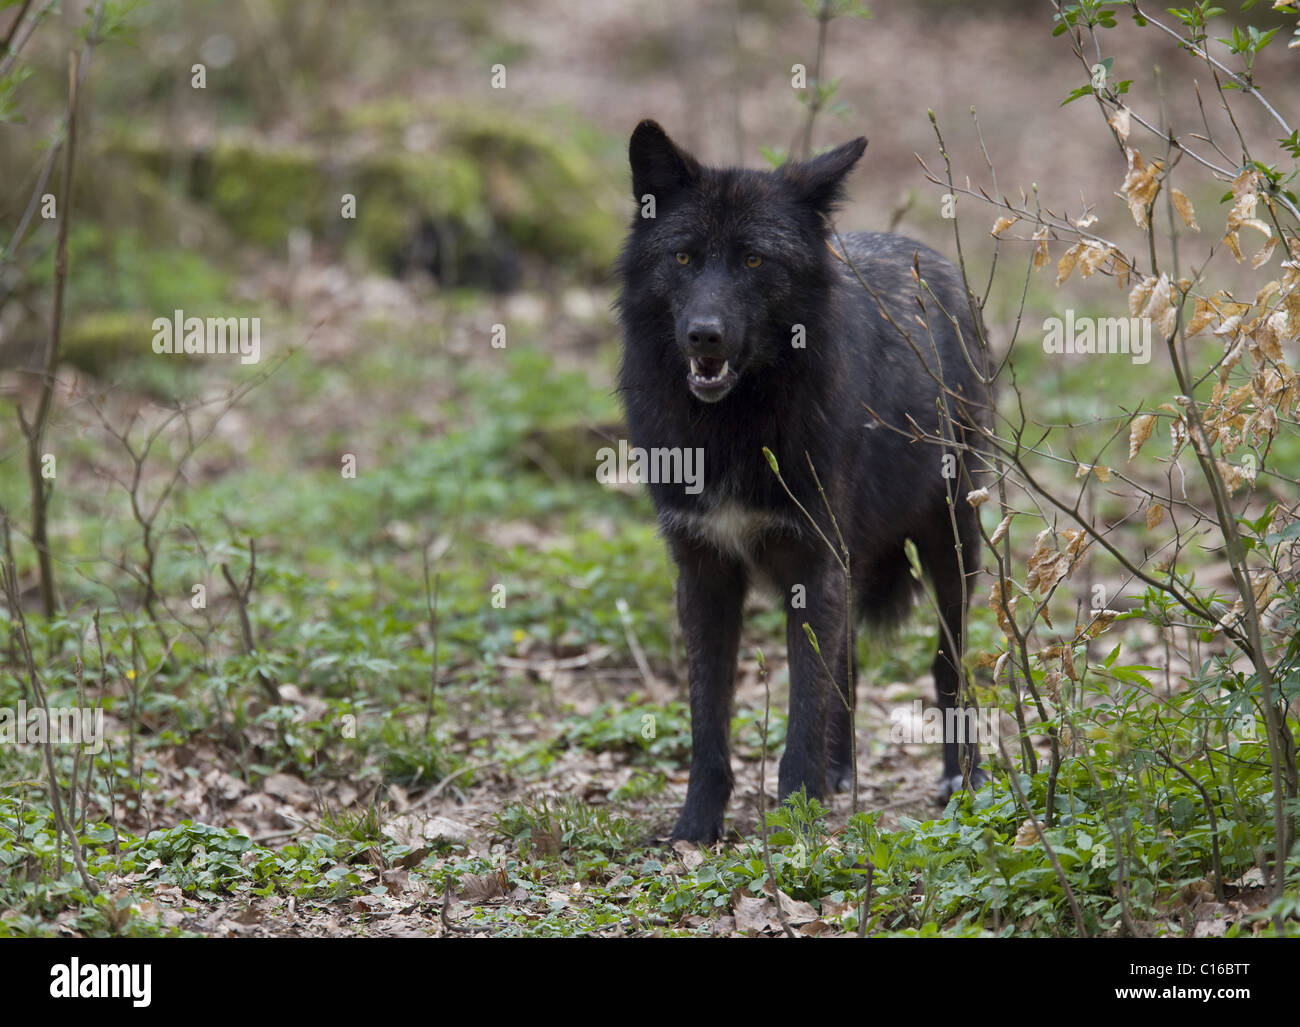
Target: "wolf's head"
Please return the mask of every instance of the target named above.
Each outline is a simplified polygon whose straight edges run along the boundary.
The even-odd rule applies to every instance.
[[[680,369],[684,385],[700,401],[711,403],[724,399],[743,375],[777,363],[799,333],[800,312],[812,308],[829,280],[828,217],[842,194],[844,178],[865,150],[868,141],[861,137],[808,161],[788,163],[772,171],[707,168],[675,144],[655,121],[645,120],[638,125],[629,142],[633,189],[639,212],[622,259],[624,323],[642,329],[662,324],[662,331],[652,333],[666,344],[670,325],[674,352],[655,355]]]

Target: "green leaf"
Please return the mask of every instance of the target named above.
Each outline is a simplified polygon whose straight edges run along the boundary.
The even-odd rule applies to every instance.
[[[1067,97],[1060,105],[1062,107],[1080,98],[1093,94],[1093,90],[1091,84],[1089,84],[1078,88],[1071,92]]]
[[[1292,540],[1300,537],[1300,519],[1286,526],[1281,532],[1271,533],[1264,538],[1264,544],[1268,546],[1273,546],[1283,542]]]

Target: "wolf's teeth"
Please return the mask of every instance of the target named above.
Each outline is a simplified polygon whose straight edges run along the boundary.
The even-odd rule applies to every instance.
[[[689,363],[692,376],[706,382],[714,382],[720,380],[726,376],[729,370],[729,361],[724,360],[719,370],[715,373],[706,373],[702,368],[699,362],[696,358],[690,358]]]

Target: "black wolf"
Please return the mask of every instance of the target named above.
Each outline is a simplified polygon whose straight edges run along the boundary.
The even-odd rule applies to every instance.
[[[833,234],[829,220],[848,173],[868,145],[862,137],[815,158],[768,171],[704,168],[651,121],[642,121],[630,140],[630,163],[638,211],[621,257],[620,317],[625,339],[619,382],[633,446],[703,451],[703,489],[689,495],[679,484],[660,482],[650,487],[661,528],[679,571],[677,606],[688,655],[693,749],[687,797],[672,837],[711,842],[719,837],[732,784],[728,741],[743,599],[751,582],[774,586],[786,605],[790,692],[787,744],[779,769],[779,793],[820,797],[851,784],[852,738],[847,704],[854,701],[856,667],[846,667],[844,575],[826,539],[839,546],[828,504],[850,553],[854,618],[887,625],[905,614],[915,590],[904,541],[912,539],[941,609],[940,642],[933,666],[939,704],[946,710],[958,703],[960,654],[969,577],[977,568],[977,514],[967,502],[981,391],[971,304],[955,268],[926,246],[892,234]],[[944,744],[944,793],[963,785],[962,748],[952,739]],[[818,527],[790,499],[764,455],[764,446],[774,455],[786,484]],[[948,446],[916,441],[918,431],[952,440]],[[820,659],[803,630],[806,622],[817,636]]]

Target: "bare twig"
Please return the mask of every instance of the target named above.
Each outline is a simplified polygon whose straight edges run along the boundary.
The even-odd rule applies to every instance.
[[[759,673],[764,689],[765,700],[762,743],[760,754],[760,777],[758,793],[758,804],[760,835],[762,842],[764,863],[768,880],[771,884],[779,921],[786,936],[790,938],[796,937],[789,923],[788,917],[781,902],[781,894],[772,865],[769,835],[766,818],[766,764],[770,710],[770,689],[765,659],[760,649],[756,651]]]
[[[242,637],[246,654],[250,656],[256,656],[257,648],[247,608],[253,591],[256,566],[255,539],[249,538],[249,563],[248,572],[242,586],[236,583],[227,563],[223,562],[220,569],[228,585],[237,604]],[[257,680],[272,703],[279,704],[281,697],[275,683],[259,668],[256,673]]]

